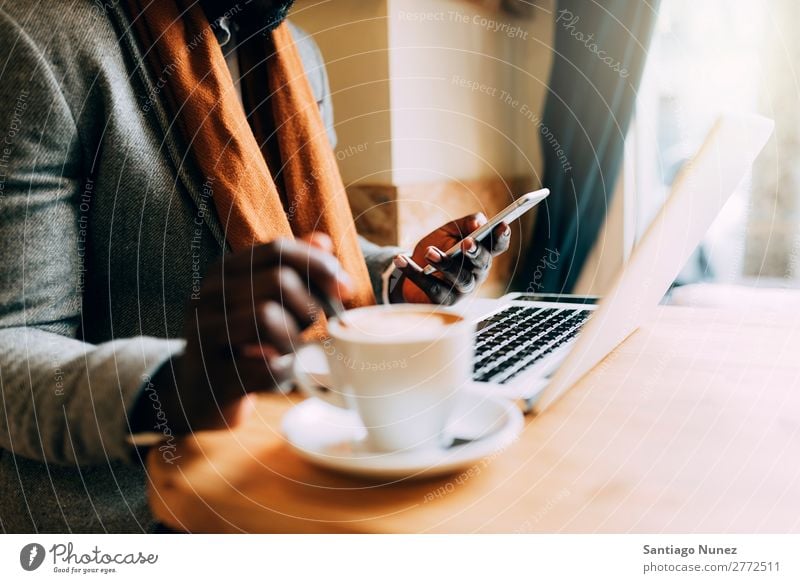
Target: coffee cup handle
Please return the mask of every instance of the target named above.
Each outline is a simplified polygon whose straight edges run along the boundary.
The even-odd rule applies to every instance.
[[[324,375],[328,384],[332,384],[324,346],[319,342],[312,342],[301,347],[292,355],[288,355],[284,358],[291,358],[291,362],[287,363],[291,368],[291,376],[301,393],[306,396],[316,398],[336,407],[344,409],[349,408],[343,394],[327,386],[319,377],[320,375],[312,375],[302,364],[315,356],[318,363],[324,363],[326,371]]]

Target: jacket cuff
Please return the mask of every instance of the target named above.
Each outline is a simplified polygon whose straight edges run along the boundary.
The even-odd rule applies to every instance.
[[[138,343],[141,357],[120,365],[119,375],[120,383],[123,392],[124,406],[121,419],[115,419],[111,428],[118,428],[118,433],[109,436],[108,442],[113,447],[119,447],[119,451],[112,453],[113,457],[118,457],[129,462],[137,461],[143,464],[144,458],[131,438],[132,434],[130,418],[136,406],[153,406],[158,424],[151,429],[163,436],[163,441],[172,443],[175,439],[171,431],[170,421],[162,411],[160,399],[151,381],[155,374],[173,358],[183,353],[185,346],[185,340],[169,340],[146,337],[140,337]]]

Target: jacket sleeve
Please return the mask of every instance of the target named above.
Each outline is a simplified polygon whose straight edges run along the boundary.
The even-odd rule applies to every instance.
[[[12,18],[0,9],[0,72],[0,257],[0,446],[22,456],[55,464],[86,465],[133,458],[133,449],[125,443],[128,432],[127,413],[152,372],[182,348],[182,342],[145,337],[120,339],[96,345],[79,341],[86,238],[89,227],[80,210],[84,182],[81,167],[81,152],[75,120],[51,67],[41,51]]]
[[[403,249],[399,247],[387,246],[380,246],[369,241],[362,236],[359,236],[359,244],[367,266],[373,290],[377,303],[382,303],[383,289],[383,275],[392,263],[393,259],[399,254],[403,253],[410,254],[408,250]]]

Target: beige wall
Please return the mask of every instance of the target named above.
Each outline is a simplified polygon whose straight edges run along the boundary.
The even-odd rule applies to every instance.
[[[337,156],[345,183],[349,185],[356,182],[391,184],[392,175],[389,51],[387,4],[385,0],[298,0],[290,19],[315,38],[325,58],[334,101],[336,128],[338,136]]]
[[[502,208],[521,183],[539,186],[542,163],[538,120],[542,113],[552,58],[554,0],[536,0],[533,18],[517,21],[460,0],[298,0],[291,19],[315,37],[325,57],[332,88],[338,137],[337,155],[361,228],[371,229],[374,240],[407,244],[456,213]],[[625,196],[618,196],[598,244],[577,286],[583,292],[604,292],[624,259]],[[506,275],[496,280],[500,294]],[[523,239],[527,232],[516,230],[514,235]],[[530,228],[533,218],[528,216],[525,227]]]
[[[541,112],[551,58],[552,17],[551,0],[542,1],[533,19],[511,21],[495,11],[477,9],[467,2],[448,0],[300,0],[291,18],[314,36],[325,56],[334,93],[341,169],[347,183],[407,185],[430,182],[537,175],[541,160],[536,124],[529,118]],[[463,85],[474,83],[477,91]]]
[[[549,68],[550,51],[538,42],[548,43],[551,32],[549,14],[543,12],[532,20],[515,21],[498,12],[477,9],[461,1],[432,0],[389,0],[391,53],[390,57],[394,180],[396,185],[443,180],[467,180],[490,177],[532,174],[539,161],[538,140],[531,139],[536,130],[523,117],[527,109],[539,113]]]

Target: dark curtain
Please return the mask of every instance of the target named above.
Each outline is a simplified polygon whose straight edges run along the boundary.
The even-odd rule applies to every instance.
[[[544,114],[539,128],[544,157],[543,186],[550,188],[551,194],[546,203],[540,207],[534,233],[514,282],[517,291],[569,293],[573,287],[602,227],[622,164],[624,140],[634,109],[635,99],[657,14],[659,0],[558,0],[555,16],[555,53]]]

